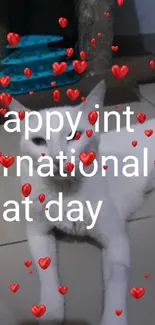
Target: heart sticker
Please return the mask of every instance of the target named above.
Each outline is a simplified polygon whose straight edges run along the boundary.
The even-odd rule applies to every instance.
[[[80,160],[82,161],[85,166],[89,166],[94,160],[96,157],[96,156],[95,152],[92,151],[87,153],[85,152],[81,152],[79,156]]]
[[[0,99],[1,103],[5,106],[9,106],[10,105],[12,100],[12,96],[9,94],[5,93],[1,93],[0,95]]]
[[[139,123],[143,124],[145,122],[146,118],[146,114],[139,112],[141,113],[137,113],[136,116],[137,119]]]
[[[5,168],[9,168],[14,162],[14,156],[12,156],[12,155],[7,157],[3,155],[1,155],[0,158],[0,162]]]
[[[75,100],[79,97],[80,93],[81,92],[77,89],[74,90],[70,88],[68,89],[67,89],[66,93],[70,100],[74,101]]]
[[[24,264],[27,268],[31,266],[32,265],[32,261],[30,260],[24,260]]]
[[[22,188],[22,193],[24,197],[28,197],[30,194],[32,190],[32,188],[31,184],[27,183],[23,185]]]
[[[96,122],[98,118],[98,113],[94,110],[95,111],[91,111],[88,115],[88,120],[91,125],[94,125]]]
[[[72,172],[74,168],[74,164],[70,163],[72,162],[67,162],[65,166],[68,172]]]
[[[62,17],[60,17],[58,21],[60,26],[63,28],[65,28],[67,26],[68,22],[68,20],[66,18]]]
[[[54,90],[52,95],[53,97],[53,99],[56,103],[57,102],[60,100],[61,94],[60,96],[60,91],[56,89],[57,90]]]
[[[138,142],[136,141],[132,141],[132,146],[135,147],[136,147]]]
[[[113,65],[111,69],[112,72],[115,77],[119,79],[122,79],[128,74],[129,70],[128,66],[126,65],[119,66],[117,65]]]
[[[38,197],[38,200],[41,202],[39,203],[43,203],[45,200],[45,194],[41,193]]]
[[[7,87],[10,83],[11,82],[11,78],[8,76],[4,76],[0,78],[0,82],[3,87]]]
[[[22,110],[18,112],[18,116],[20,120],[24,120],[25,116],[25,112],[26,111]]]
[[[137,299],[139,299],[144,296],[145,292],[145,289],[143,288],[136,288],[134,287],[130,289],[130,292],[133,297]]]
[[[11,284],[10,286],[10,290],[14,293],[16,293],[17,292],[19,288],[19,284],[15,283],[17,284]]]
[[[66,51],[67,56],[71,57],[73,55],[74,51],[74,49],[72,48],[67,48]]]
[[[38,263],[43,270],[46,270],[49,266],[51,263],[51,259],[48,257],[44,257],[46,258],[40,258],[38,261]]]
[[[40,318],[46,311],[46,306],[45,305],[41,305],[39,306],[33,305],[31,308],[31,310],[35,317],[36,316],[38,318]]]
[[[59,292],[63,295],[67,293],[68,289],[68,287],[66,286],[59,286],[58,289]]]
[[[89,138],[90,137],[93,135],[93,130],[86,130],[86,134]]]
[[[52,65],[53,69],[55,74],[61,74],[65,71],[67,67],[67,63],[65,62],[57,63],[59,62],[54,62]]]
[[[115,309],[115,313],[118,317],[119,316],[122,314],[122,310],[121,309],[117,309],[116,311]]]
[[[18,44],[20,40],[20,35],[15,33],[13,33],[11,32],[7,34],[7,40],[9,44],[13,47],[16,47]]]
[[[84,72],[87,68],[88,67],[88,63],[84,60],[83,61],[75,60],[74,60],[72,64],[75,71],[80,74]]]
[[[5,115],[7,111],[8,110],[4,108],[0,108],[0,115],[1,113],[4,117]]]
[[[149,137],[153,134],[153,130],[151,129],[147,130],[144,131],[144,132],[147,137]]]

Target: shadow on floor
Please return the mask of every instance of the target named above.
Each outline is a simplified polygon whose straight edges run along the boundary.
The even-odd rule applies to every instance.
[[[78,320],[71,320],[69,321],[65,321],[64,320],[63,325],[90,325],[90,324],[82,320],[76,321]],[[37,321],[32,322],[34,321],[25,320],[25,321],[19,324],[20,325],[36,325],[38,324]],[[42,323],[40,324],[45,325],[55,325],[58,324],[56,320],[55,324],[53,322],[51,323],[48,321],[42,321]]]

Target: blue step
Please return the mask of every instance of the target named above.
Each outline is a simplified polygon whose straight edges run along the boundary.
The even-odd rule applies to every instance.
[[[41,79],[32,79],[34,80],[29,79],[29,82],[23,82],[22,84],[18,82],[13,82],[6,88],[4,88],[0,87],[0,92],[4,92],[8,93],[12,95],[16,95],[28,93],[31,91],[35,91],[34,92],[51,88],[51,93],[54,88],[56,88],[67,85],[70,85],[76,82],[80,79],[79,75],[76,74],[74,70],[71,70],[67,73],[63,73],[62,75],[58,75],[54,77],[52,77],[52,75],[40,78]],[[51,81],[56,81],[56,86],[54,87],[51,86]]]
[[[66,49],[60,48],[55,48],[51,50],[47,48],[46,47],[46,52],[44,48],[44,51],[41,47],[38,49],[34,49],[36,50],[29,49],[29,51],[25,51],[17,50],[12,53],[5,58],[2,62],[3,65],[19,65],[23,64],[24,65],[28,63],[37,62],[41,60],[44,60],[51,59],[51,63],[52,62],[59,58],[60,59],[64,56],[66,56]]]
[[[66,54],[66,49],[59,48],[55,48],[55,43],[63,40],[63,37],[59,36],[43,35],[31,35],[29,36],[22,36],[16,48],[12,48],[9,44],[7,48],[13,49],[12,53],[2,61],[2,65],[9,67],[5,67],[0,73],[0,77],[9,75],[11,78],[11,82],[7,88],[0,86],[0,92],[5,92],[13,95],[17,95],[27,93],[31,91],[38,91],[51,88],[52,91],[54,87],[50,86],[52,81],[56,81],[56,88],[62,86],[71,84],[77,82],[81,77],[77,74],[72,66],[72,60]],[[52,62],[62,62],[64,61],[68,64],[67,68],[63,74],[54,76],[53,75]],[[24,69],[29,68],[32,70],[32,74],[30,78],[26,78],[24,74]],[[50,48],[50,43],[53,43],[54,47]]]
[[[16,73],[12,72],[12,68],[11,66],[7,68],[0,72],[0,77],[9,75],[11,79],[11,82],[29,82],[31,80],[38,79],[46,77],[51,77],[52,80],[53,78],[53,70],[52,68],[49,70],[42,69],[42,71],[33,72],[30,78],[26,78],[24,74],[24,73],[17,75]],[[74,70],[74,69],[71,63],[67,66],[67,68],[63,74]]]
[[[29,35],[27,36],[22,36],[18,44],[15,48],[23,48],[35,46],[41,45],[45,44],[58,42],[63,40],[63,37],[59,36],[49,35]],[[8,48],[12,49],[13,47],[8,44],[7,47]]]

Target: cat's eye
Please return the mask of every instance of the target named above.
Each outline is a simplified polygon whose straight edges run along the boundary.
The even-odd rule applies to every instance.
[[[37,138],[32,138],[32,141],[35,145],[39,146],[43,145],[41,146],[46,145],[46,140],[45,139],[40,137],[35,137]]]
[[[74,135],[71,139],[68,139],[68,141],[78,140],[81,136],[83,132],[81,131],[76,131]],[[70,137],[71,137],[72,133],[71,133],[67,136]]]

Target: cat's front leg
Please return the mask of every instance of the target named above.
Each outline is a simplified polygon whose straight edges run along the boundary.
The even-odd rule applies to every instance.
[[[126,233],[118,236],[117,235],[109,241],[109,245],[105,251],[104,268],[105,293],[104,298],[104,313],[101,321],[101,325],[127,325],[126,304],[127,293],[128,285],[128,273],[130,261],[130,251],[128,238]],[[118,314],[120,311],[121,315]]]
[[[54,235],[45,235],[39,232],[36,226],[34,229],[34,224],[28,224],[27,231],[29,248],[38,271],[41,287],[40,302],[34,302],[34,305],[42,305],[42,304],[46,306],[46,311],[44,315],[39,319],[40,324],[52,325],[59,324],[63,321],[64,315],[64,299],[62,295],[58,291],[59,282],[58,278],[57,267],[57,263],[56,240]],[[51,264],[44,270],[39,266],[38,261],[40,258],[44,258],[48,256],[51,260]]]

